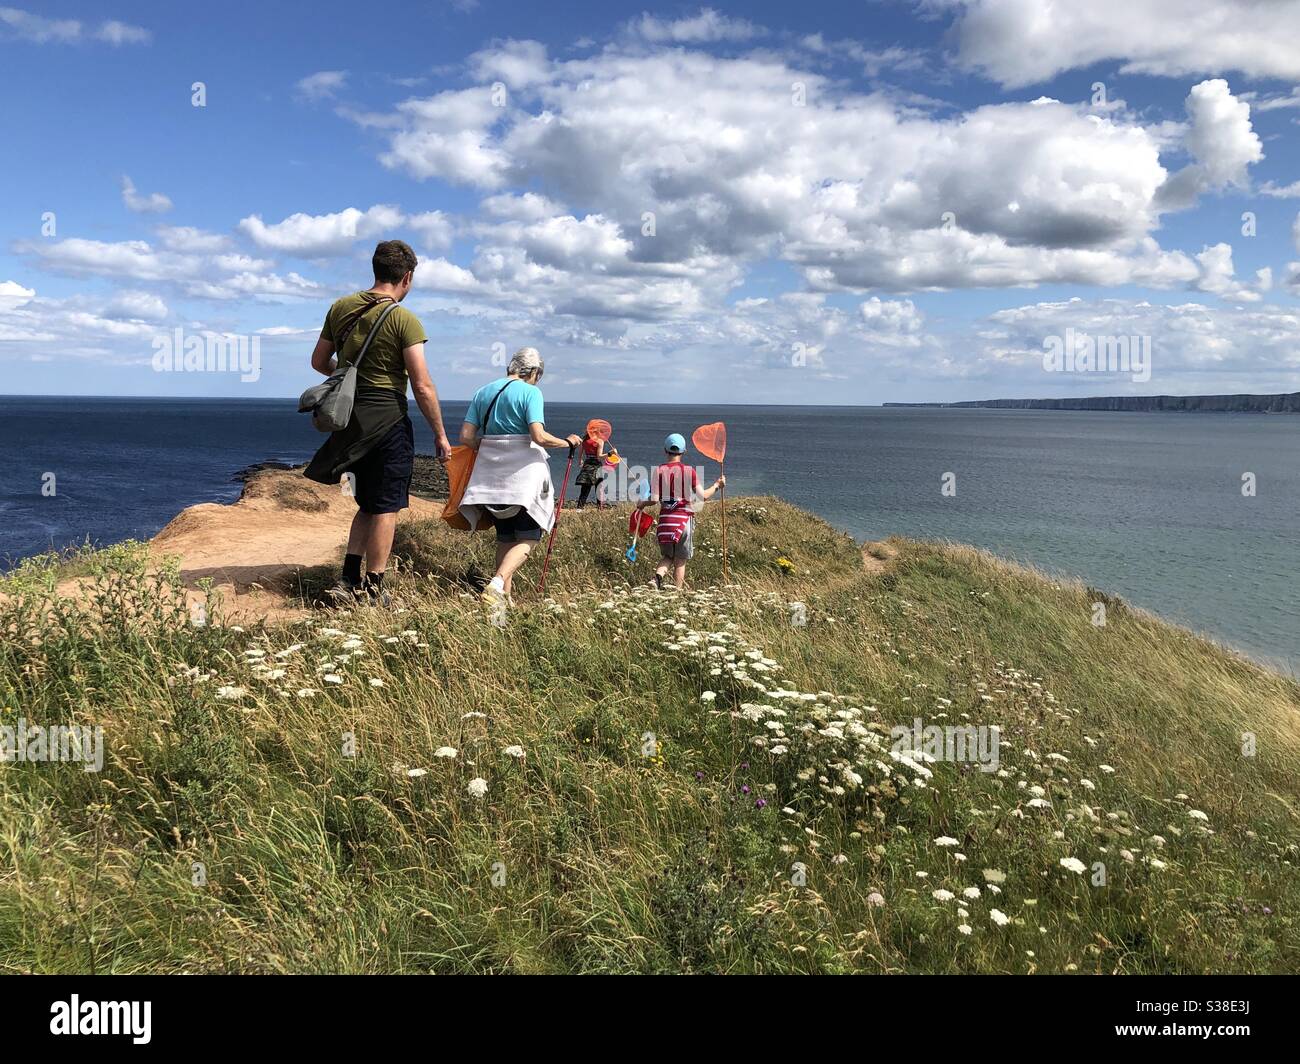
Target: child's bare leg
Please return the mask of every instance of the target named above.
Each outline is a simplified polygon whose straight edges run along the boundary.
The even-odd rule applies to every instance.
[[[686,570],[686,561],[677,561],[673,563],[675,587],[679,590],[684,589]]]

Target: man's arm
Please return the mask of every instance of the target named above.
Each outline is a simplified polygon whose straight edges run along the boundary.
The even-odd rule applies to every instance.
[[[328,377],[336,369],[336,360],[333,356],[335,348],[334,341],[321,336],[318,340],[311,356],[311,368]]]
[[[428,371],[424,355],[424,344],[419,342],[404,349],[403,358],[417,404],[435,436],[437,457],[444,460],[449,454],[452,447],[445,433],[437,391]]]

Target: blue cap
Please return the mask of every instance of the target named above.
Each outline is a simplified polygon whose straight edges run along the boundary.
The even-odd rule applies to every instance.
[[[664,450],[668,453],[679,454],[684,453],[686,446],[685,438],[680,434],[676,433],[672,433],[667,436],[664,442]]]

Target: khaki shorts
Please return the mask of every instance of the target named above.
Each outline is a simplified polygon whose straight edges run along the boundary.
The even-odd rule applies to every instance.
[[[661,556],[665,561],[682,562],[689,561],[693,556],[693,539],[694,523],[693,518],[687,525],[682,537],[676,544],[668,544],[660,543]]]

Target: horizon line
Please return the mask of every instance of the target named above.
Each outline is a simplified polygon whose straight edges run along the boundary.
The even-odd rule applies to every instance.
[[[717,406],[740,407],[836,407],[848,409],[882,409],[891,406],[930,407],[951,407],[957,404],[983,404],[1005,402],[1081,401],[1111,399],[1156,399],[1160,398],[1199,399],[1226,397],[1265,398],[1300,395],[1300,391],[1273,391],[1269,392],[1158,393],[1151,394],[1015,397],[939,400],[882,400],[876,403],[844,403],[822,402],[786,403],[776,402],[754,403],[738,403],[715,400],[703,402],[631,402],[624,400],[596,399],[551,399],[557,403],[585,403],[592,402],[623,406]],[[299,396],[175,395],[106,394],[98,393],[0,393],[0,399],[50,398],[65,399],[218,400],[296,402]],[[472,399],[440,396],[440,402],[467,403]]]

